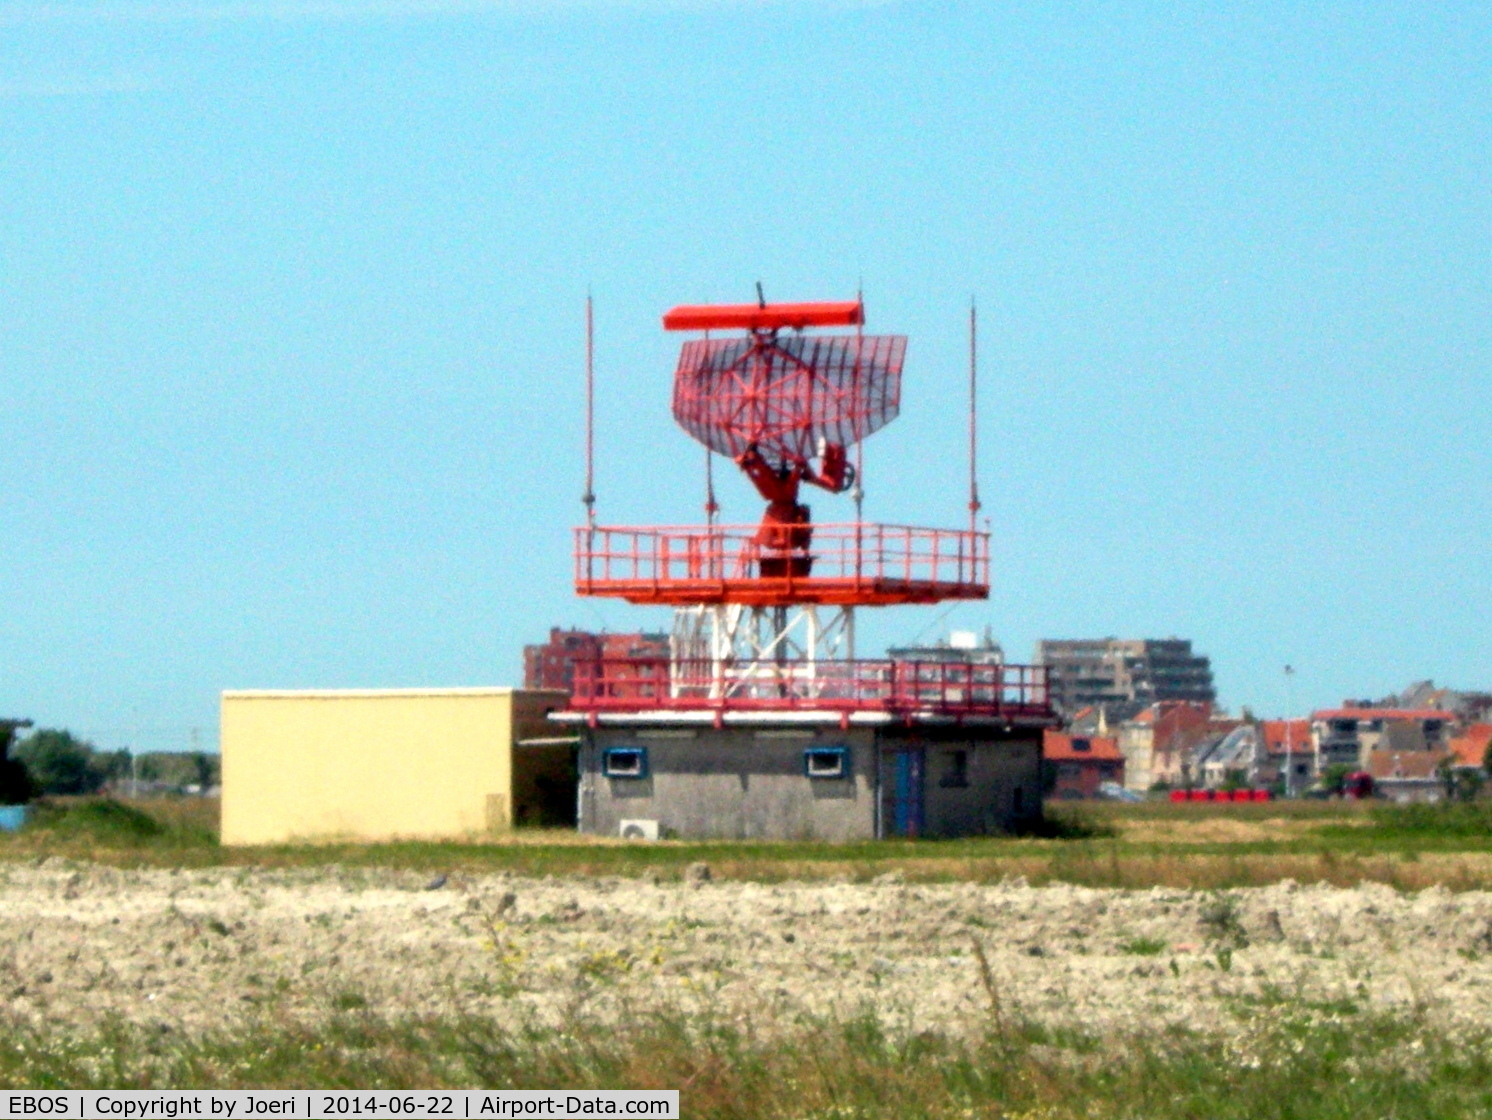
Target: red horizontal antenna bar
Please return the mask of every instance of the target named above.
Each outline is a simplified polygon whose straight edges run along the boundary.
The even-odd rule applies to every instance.
[[[676,307],[663,314],[664,330],[675,331],[723,329],[772,330],[783,328],[801,329],[814,326],[856,326],[864,323],[864,305],[859,300],[822,302],[722,305],[685,305]]]

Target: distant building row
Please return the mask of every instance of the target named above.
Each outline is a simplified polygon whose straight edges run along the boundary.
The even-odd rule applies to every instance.
[[[1355,702],[1313,712],[1309,719],[1277,720],[1240,719],[1214,713],[1210,705],[1172,701],[1153,704],[1113,727],[1113,742],[1123,762],[1123,786],[1137,792],[1166,787],[1282,786],[1290,793],[1302,793],[1333,767],[1371,774],[1380,792],[1392,798],[1432,800],[1443,795],[1447,770],[1482,770],[1492,736],[1492,723],[1464,719],[1451,709],[1386,707]],[[1087,708],[1077,712],[1069,727],[1069,737],[1102,743],[1111,729],[1103,709]]]

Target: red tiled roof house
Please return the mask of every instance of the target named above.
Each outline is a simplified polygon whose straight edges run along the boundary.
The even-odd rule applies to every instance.
[[[1115,738],[1076,736],[1047,729],[1044,735],[1043,759],[1054,780],[1047,794],[1051,799],[1070,800],[1097,797],[1101,783],[1112,782],[1123,785],[1125,760]]]

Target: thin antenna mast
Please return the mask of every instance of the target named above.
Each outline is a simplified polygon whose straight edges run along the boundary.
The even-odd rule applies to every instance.
[[[594,483],[594,347],[593,302],[591,295],[588,291],[586,303],[586,483],[582,500],[585,505],[588,527],[594,531],[595,525],[594,506],[595,502]]]
[[[707,525],[713,529],[720,508],[716,496],[713,481],[713,450],[706,444],[706,495],[705,510],[707,517]],[[710,338],[710,332],[707,328],[703,334],[707,343]],[[758,293],[761,297],[760,284],[758,281]]]
[[[855,504],[857,526],[863,522],[863,515],[862,511],[864,495],[863,477],[864,471],[864,440],[856,442],[855,480],[851,496]],[[863,354],[863,330],[864,320],[863,283],[857,287],[856,301],[859,308],[856,329],[856,383],[860,384],[859,367]]]
[[[971,295],[969,318],[969,490],[970,532],[977,532],[977,519],[981,504],[978,493],[977,476],[977,315],[975,301]]]

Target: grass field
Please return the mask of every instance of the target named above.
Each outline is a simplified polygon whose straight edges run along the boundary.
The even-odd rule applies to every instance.
[[[993,882],[1021,876],[1033,884],[1056,882],[1135,889],[1155,886],[1214,889],[1264,885],[1285,879],[1348,886],[1361,882],[1379,882],[1410,891],[1441,884],[1452,890],[1492,889],[1492,801],[1450,806],[1397,806],[1349,802],[1302,802],[1228,805],[1152,803],[1133,805],[1106,803],[1051,811],[1056,838],[1000,837],[946,841],[892,840],[839,844],[804,842],[627,842],[586,837],[562,830],[524,830],[496,842],[293,846],[229,849],[216,845],[217,803],[201,799],[171,799],[128,804],[89,800],[43,806],[34,824],[22,833],[0,837],[0,860],[45,852],[121,866],[393,867],[444,872],[680,877],[690,864],[706,861],[719,878],[766,882],[844,878],[862,882],[893,872],[916,882]]]
[[[1280,1005],[1269,1021],[1240,1044],[1197,1036],[1055,1037],[1018,1023],[992,1024],[983,1036],[967,1044],[927,1035],[902,1040],[887,1037],[872,1019],[806,1023],[793,1035],[762,1041],[736,1024],[666,1018],[646,1019],[621,1032],[582,1025],[570,1031],[523,1031],[487,1020],[383,1021],[351,1011],[315,1031],[266,1024],[247,1031],[177,1039],[123,1026],[88,1039],[71,1039],[65,1030],[15,1030],[0,1047],[0,1084],[41,1088],[113,1087],[520,1088],[680,1088],[684,1116],[742,1120],[766,1118],[910,1118],[1278,1120],[1399,1120],[1487,1116],[1492,1109],[1492,1065],[1487,1036],[1444,1039],[1409,1017],[1331,1017],[1314,1008]]]
[[[1492,805],[1408,808],[1340,803],[1094,806],[1058,814],[1053,836],[834,845],[803,843],[625,843],[536,830],[484,845],[419,843],[223,849],[216,844],[216,804],[188,799],[124,805],[84,800],[43,805],[26,831],[0,837],[0,895],[54,883],[28,902],[61,933],[98,921],[109,976],[92,996],[122,1010],[74,1019],[33,975],[26,944],[0,948],[0,1087],[680,1087],[686,1117],[1317,1118],[1492,1116],[1492,1021],[1453,1012],[1441,983],[1492,985],[1492,949],[1462,937],[1429,954],[1409,938],[1429,936],[1436,913],[1464,924],[1488,908],[1456,909],[1447,893],[1492,887]],[[253,941],[255,915],[272,916],[279,896],[325,878],[415,883],[385,897],[422,916],[434,900],[486,922],[484,1000],[453,996],[441,1009],[384,998],[295,964],[274,924]],[[810,894],[781,928],[798,931],[797,943],[761,953],[802,952],[809,983],[833,984],[835,968],[854,971],[862,1004],[784,1012],[726,996],[767,982],[729,954],[703,900],[738,883]],[[165,928],[191,929],[166,944],[235,975],[245,994],[189,1027],[130,1011],[160,952],[149,941]],[[969,978],[959,1016],[916,1028],[889,1027],[877,970],[916,990],[915,965]],[[150,876],[170,905],[129,949],[101,914],[102,884],[109,876]],[[1087,1021],[1040,994],[1043,971],[1124,986],[1135,1013]],[[1283,880],[1345,888],[1309,903],[1351,914],[1339,950],[1325,934],[1300,944],[1279,894]],[[814,890],[831,890],[853,907],[824,926],[852,932],[890,906],[917,930],[866,933],[886,963],[843,940],[816,945]],[[297,928],[348,956],[365,930],[388,925],[353,894],[365,914],[314,906]],[[1008,900],[1040,915],[1049,894],[1054,912],[1103,914],[1089,930],[1062,916],[1033,948]],[[652,933],[601,916],[607,898],[646,908],[654,895],[671,910]],[[1387,999],[1389,958],[1413,950],[1406,998]],[[1265,908],[1279,906],[1290,936],[1275,946],[1255,943]],[[471,884],[473,906],[417,885],[436,873]],[[574,997],[560,1016],[538,1014],[533,990],[546,984]],[[291,1011],[298,986],[331,984],[316,1015]],[[1198,1019],[1148,1017],[1143,1008],[1200,999]],[[1364,940],[1350,923],[1387,920],[1395,896],[1406,919]],[[479,909],[507,884],[521,900],[499,920]],[[415,925],[466,944],[434,910]],[[577,921],[552,901],[578,893],[588,914]],[[717,884],[701,893],[687,871],[703,861]],[[187,963],[177,976],[208,978],[208,965]],[[192,911],[192,890],[222,911]],[[644,995],[682,982],[679,999]],[[615,883],[649,883],[642,899]],[[1185,946],[1170,929],[1201,929]],[[129,878],[110,897],[130,898]]]

